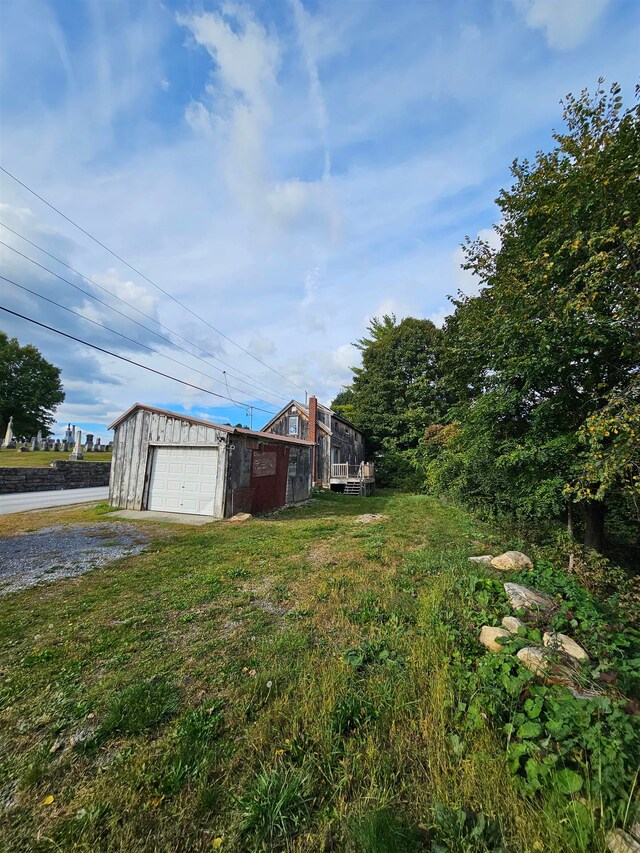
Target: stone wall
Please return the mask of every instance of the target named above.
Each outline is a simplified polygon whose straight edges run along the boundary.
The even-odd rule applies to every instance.
[[[89,462],[56,460],[48,467],[0,467],[0,494],[5,494],[52,490],[107,486],[109,482],[111,462]]]

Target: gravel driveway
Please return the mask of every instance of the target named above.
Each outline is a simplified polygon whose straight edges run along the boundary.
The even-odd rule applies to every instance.
[[[122,557],[142,551],[148,540],[136,525],[102,523],[89,526],[64,527],[60,526],[44,528],[37,531],[0,539],[0,596],[37,584],[79,575],[112,562]]]

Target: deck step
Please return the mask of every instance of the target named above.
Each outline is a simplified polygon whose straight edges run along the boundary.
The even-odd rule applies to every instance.
[[[348,495],[355,495],[359,496],[361,493],[361,486],[359,482],[348,482],[345,486],[343,494]]]

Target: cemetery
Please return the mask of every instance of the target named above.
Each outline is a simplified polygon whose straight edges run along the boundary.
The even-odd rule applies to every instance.
[[[108,485],[111,462],[111,442],[103,444],[101,438],[87,432],[83,442],[82,431],[69,424],[63,439],[43,438],[40,432],[35,436],[30,437],[13,435],[13,418],[10,418],[0,449],[0,494],[6,494],[63,489],[83,488]]]

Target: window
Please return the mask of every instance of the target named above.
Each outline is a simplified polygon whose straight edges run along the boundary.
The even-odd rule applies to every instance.
[[[298,435],[299,427],[299,415],[293,416],[288,416],[288,435]]]

